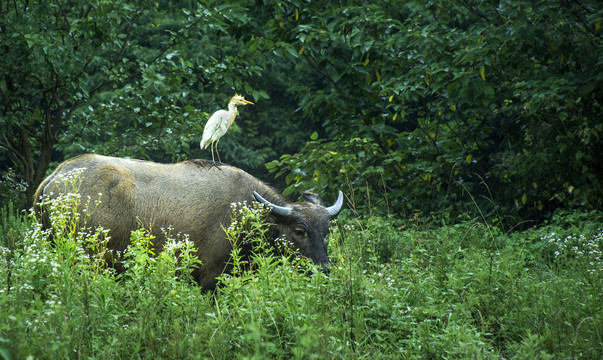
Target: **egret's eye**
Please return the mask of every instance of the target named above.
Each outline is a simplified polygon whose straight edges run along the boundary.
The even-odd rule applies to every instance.
[[[294,231],[295,236],[299,237],[303,237],[306,236],[307,233],[306,233],[305,229],[301,228],[295,228]]]

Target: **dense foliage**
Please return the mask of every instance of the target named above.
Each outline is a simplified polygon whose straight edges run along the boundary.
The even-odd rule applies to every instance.
[[[189,242],[169,242],[162,254],[154,254],[150,239],[143,229],[132,233],[132,245],[125,259],[125,271],[118,275],[105,267],[98,251],[104,249],[103,231],[92,233],[74,232],[76,195],[50,203],[54,226],[62,225],[54,235],[54,246],[31,218],[15,215],[14,209],[3,209],[0,233],[0,359],[44,358],[134,359],[138,358],[245,359],[418,358],[552,359],[557,358],[600,359],[603,354],[603,296],[603,217],[596,213],[575,213],[557,217],[541,229],[505,234],[498,228],[479,222],[466,222],[446,227],[417,218],[409,224],[378,216],[365,220],[338,219],[331,236],[332,271],[327,277],[306,261],[268,251],[262,239],[265,217],[260,209],[238,208],[245,216],[227,230],[233,240],[243,233],[256,252],[251,259],[241,258],[233,251],[234,276],[223,276],[216,293],[206,293],[190,282],[190,267],[196,265]]]
[[[467,211],[513,225],[524,219],[544,220],[558,207],[589,209],[603,207],[601,106],[603,83],[602,39],[603,9],[596,0],[498,1],[310,1],[127,1],[4,1],[0,6],[0,93],[0,164],[2,172],[3,199],[14,197],[15,182],[23,185],[29,204],[34,190],[55,162],[85,152],[171,161],[208,156],[197,148],[207,114],[224,107],[234,91],[245,94],[258,105],[244,109],[235,126],[221,142],[226,161],[267,179],[265,163],[290,194],[309,189],[335,194],[337,188],[344,188],[362,216],[372,212],[407,216],[418,210],[454,219]]]
[[[467,194],[471,193],[485,214],[537,219],[559,206],[600,208],[603,204],[601,155],[603,67],[601,46],[603,10],[595,1],[410,1],[366,3],[346,2],[310,2],[298,10],[296,1],[279,7],[280,25],[301,57],[322,76],[324,80],[302,86],[300,102],[310,118],[322,122],[327,136],[306,145],[298,155],[283,157],[269,166],[288,172],[290,182],[303,188],[316,183],[323,187],[347,183],[355,190],[368,188],[375,194],[387,194],[387,203],[369,204],[365,197],[356,202],[404,214],[414,210],[442,212],[453,216],[468,210],[473,201]]]

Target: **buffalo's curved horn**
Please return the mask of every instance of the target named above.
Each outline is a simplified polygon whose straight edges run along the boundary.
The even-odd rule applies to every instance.
[[[253,194],[257,201],[267,206],[271,209],[271,211],[277,214],[278,215],[284,216],[288,216],[292,213],[292,208],[288,207],[284,207],[273,204],[265,199],[255,191],[253,191]]]
[[[336,200],[335,204],[331,206],[326,208],[327,211],[330,216],[334,216],[338,214],[339,210],[340,211],[343,204],[343,195],[342,191],[339,191],[337,200]]]

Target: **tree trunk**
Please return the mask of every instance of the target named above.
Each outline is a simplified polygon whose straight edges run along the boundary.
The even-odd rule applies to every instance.
[[[51,127],[47,126],[39,139],[40,141],[40,154],[36,160],[31,150],[30,139],[26,129],[21,126],[18,130],[18,139],[15,139],[15,143],[11,144],[8,148],[14,163],[17,167],[21,168],[21,173],[26,184],[25,197],[26,195],[26,209],[32,208],[34,201],[34,195],[39,185],[44,179],[49,166],[53,147],[56,141],[56,131],[52,131]]]

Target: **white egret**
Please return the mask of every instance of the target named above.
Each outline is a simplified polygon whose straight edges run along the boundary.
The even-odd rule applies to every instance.
[[[214,146],[218,157],[218,163],[221,163],[219,153],[217,148],[219,139],[225,134],[228,129],[233,123],[238,113],[237,106],[250,104],[255,105],[252,102],[245,100],[243,96],[236,94],[230,99],[228,106],[228,111],[224,110],[218,110],[210,117],[205,126],[200,146],[202,150],[208,148],[206,147],[211,146],[212,156],[212,163],[215,164],[214,155]]]

